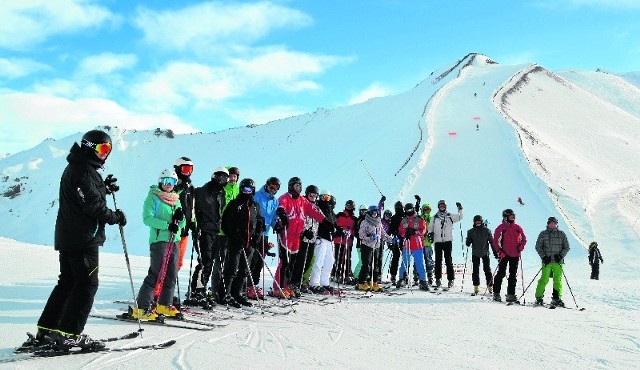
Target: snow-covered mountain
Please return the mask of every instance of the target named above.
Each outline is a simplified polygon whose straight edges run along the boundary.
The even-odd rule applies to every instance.
[[[381,192],[388,197],[387,209],[397,200],[411,202],[415,193],[431,204],[445,198],[452,210],[456,201],[462,202],[467,217],[460,229],[467,229],[474,214],[481,214],[496,227],[503,209],[512,207],[532,243],[550,215],[562,217],[561,227],[571,232],[572,253],[585,253],[579,246],[604,237],[612,247],[627,248],[638,243],[640,228],[637,218],[640,208],[640,89],[626,78],[602,72],[566,71],[556,74],[536,65],[501,65],[483,55],[473,53],[437,71],[405,93],[331,110],[319,109],[314,112],[265,124],[209,133],[178,135],[161,131],[130,131],[118,129],[116,121],[106,128],[113,138],[115,148],[107,163],[103,174],[113,173],[119,180],[118,204],[128,216],[126,236],[131,252],[140,255],[147,255],[147,230],[139,217],[145,194],[162,169],[170,167],[178,156],[189,156],[196,164],[192,179],[197,187],[207,181],[215,167],[234,164],[241,169],[241,177],[251,177],[260,185],[270,176],[277,176],[285,183],[292,176],[302,177],[303,186],[314,184],[335,194],[340,206],[349,198],[366,205],[377,203]],[[68,150],[82,136],[82,132],[59,140],[48,139],[35,147],[0,160],[0,216],[3,221],[2,236],[38,244],[52,244],[57,205],[58,184]],[[107,251],[121,251],[117,228],[108,229]],[[533,248],[528,248],[524,261],[538,262]],[[617,232],[607,229],[601,218],[615,221]],[[521,196],[524,206],[516,201]]]

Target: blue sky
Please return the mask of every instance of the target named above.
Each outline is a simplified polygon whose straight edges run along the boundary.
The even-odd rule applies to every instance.
[[[603,69],[619,73],[636,71],[640,52],[640,2],[634,0],[449,1],[430,0],[364,1],[313,0],[257,2],[201,1],[131,1],[13,0],[0,2],[0,154],[32,148],[46,138],[59,138],[103,124],[131,129],[171,128],[177,133],[214,131],[249,124],[258,124],[323,108],[334,108],[408,90],[437,69],[455,62],[470,52],[480,52],[503,64],[537,63],[550,70],[580,69],[587,70]]]

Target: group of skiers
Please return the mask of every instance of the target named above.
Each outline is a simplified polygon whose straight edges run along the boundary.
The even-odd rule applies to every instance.
[[[417,194],[415,204],[395,202],[394,213],[385,209],[383,195],[376,205],[356,207],[354,200],[347,200],[342,211],[335,213],[336,198],[328,191],[309,184],[302,193],[302,180],[296,176],[288,180],[286,192],[276,198],[282,182],[276,177],[270,177],[260,187],[250,178],[240,179],[240,170],[235,166],[215,168],[208,183],[196,188],[190,182],[195,164],[187,157],[179,157],[172,166],[162,170],[156,182],[151,185],[143,204],[143,223],[149,227],[150,268],[138,292],[135,307],[130,309],[130,318],[154,321],[159,315],[176,316],[180,311],[174,295],[178,272],[183,265],[190,231],[197,259],[184,304],[199,305],[204,302],[234,306],[251,305],[249,300],[265,298],[259,282],[266,266],[264,258],[277,246],[279,262],[273,278],[272,295],[282,298],[295,298],[306,292],[317,294],[340,294],[336,286],[353,283],[358,290],[381,291],[384,246],[390,249],[391,260],[389,270],[392,283],[399,287],[407,286],[409,268],[413,262],[414,282],[422,291],[442,285],[442,265],[444,260],[448,289],[454,286],[455,275],[452,259],[453,225],[463,219],[463,206],[456,201],[456,213],[448,213],[446,201],[440,200],[433,216],[429,203],[422,204]],[[92,130],[83,135],[81,142],[72,146],[60,184],[60,203],[55,232],[55,248],[60,254],[60,277],[38,321],[38,334],[29,340],[34,344],[53,342],[59,347],[101,348],[105,345],[83,333],[98,285],[98,249],[105,241],[104,224],[126,226],[126,217],[120,209],[109,210],[105,197],[118,191],[117,180],[110,175],[103,180],[97,170],[103,166],[111,151],[111,138],[104,131]],[[503,221],[492,234],[479,214],[473,218],[473,227],[467,231],[466,246],[471,248],[474,295],[480,291],[479,267],[482,261],[486,285],[494,300],[501,301],[501,283],[509,270],[506,301],[515,301],[518,264],[527,241],[524,231],[515,221],[516,214],[509,208],[502,212]],[[562,305],[563,260],[569,250],[569,244],[555,217],[549,217],[546,229],[539,234],[535,247],[542,261],[541,273],[535,294],[537,303],[541,303],[548,280],[553,277],[552,304]],[[591,279],[598,279],[598,265],[603,261],[595,243],[590,245],[589,261],[593,268]],[[489,256],[491,251],[499,261],[496,274],[492,277]],[[359,251],[357,265],[352,270],[351,257],[354,244]]]

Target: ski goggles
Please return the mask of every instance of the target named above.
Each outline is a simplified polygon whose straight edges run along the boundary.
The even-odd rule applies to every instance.
[[[188,176],[192,174],[193,172],[193,165],[186,164],[182,164],[179,168],[180,173],[186,176]]]
[[[112,149],[112,147],[111,143],[98,143],[98,144],[90,142],[86,140],[82,140],[82,144],[96,150],[94,151],[100,155],[106,155],[110,153]]]
[[[308,192],[307,197],[311,197],[315,198],[319,195],[316,193],[309,193]]]
[[[176,179],[172,177],[163,177],[162,179],[161,177],[159,182],[163,185],[168,185],[175,186],[177,183],[177,179]]]
[[[268,189],[274,192],[274,193],[278,191],[280,189],[280,185],[278,184],[269,184]]]
[[[326,202],[329,202],[331,199],[331,195],[329,194],[323,194],[322,196],[321,194],[321,199]]]
[[[253,188],[251,187],[246,186],[241,188],[241,192],[244,194],[249,194],[253,193]]]

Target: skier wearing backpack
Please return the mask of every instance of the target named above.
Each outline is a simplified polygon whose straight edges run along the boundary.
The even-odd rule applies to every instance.
[[[174,293],[177,271],[179,250],[177,243],[180,234],[186,223],[180,203],[179,195],[175,190],[178,181],[178,177],[173,169],[167,169],[161,172],[157,184],[151,186],[143,206],[143,221],[150,229],[149,233],[150,253],[150,266],[147,274],[139,290],[137,298],[137,309],[130,308],[130,317],[142,320],[156,320],[158,315],[171,316],[177,316],[180,312],[173,304]],[[158,303],[154,308],[153,303]]]
[[[248,177],[239,182],[240,193],[226,206],[222,215],[221,228],[228,239],[228,252],[224,267],[224,280],[225,294],[223,304],[234,307],[247,306],[253,306],[241,293],[246,279],[250,272],[249,264],[251,260],[252,246],[256,239],[260,239],[263,231],[264,220],[260,213],[260,206],[253,198],[255,191],[255,182]]]
[[[480,263],[482,261],[484,275],[489,293],[493,293],[493,286],[492,271],[490,265],[490,258],[489,251],[493,250],[492,245],[492,232],[483,223],[483,219],[481,215],[476,215],[473,219],[473,227],[468,230],[465,244],[472,247],[472,280],[474,288],[474,295],[478,294],[480,289],[480,279],[479,275]]]
[[[510,209],[505,209],[502,214],[503,218],[503,222],[495,229],[494,233],[492,246],[494,251],[494,257],[499,259],[497,272],[494,279],[493,291],[493,299],[498,302],[502,301],[500,294],[502,281],[506,274],[507,264],[509,268],[509,274],[506,299],[507,302],[515,302],[517,299],[515,292],[517,280],[517,271],[522,251],[524,250],[527,240],[523,229],[515,222],[516,214]]]
[[[107,207],[106,195],[119,190],[115,179],[110,175],[104,180],[97,170],[103,166],[112,150],[112,141],[108,134],[99,130],[90,130],[83,135],[80,144],[74,143],[66,159],[68,163],[60,179],[59,198],[59,207],[55,227],[54,247],[59,253],[60,274],[37,323],[38,330],[34,339],[26,342],[23,346],[37,346],[52,341],[61,349],[78,346],[84,349],[99,349],[105,346],[103,342],[94,340],[82,333],[93,304],[98,285],[99,248],[105,241],[105,224],[126,226],[126,217],[120,209],[113,211]]]
[[[595,280],[599,280],[599,267],[600,263],[603,263],[603,259],[601,254],[598,248],[598,243],[594,241],[590,243],[589,248],[589,262],[592,268],[591,272],[591,276],[590,278]]]
[[[377,250],[381,249],[384,242],[390,239],[389,235],[385,232],[380,219],[378,206],[373,205],[369,207],[364,219],[360,224],[358,237],[361,241],[360,249],[362,265],[358,277],[357,289],[366,291],[371,290],[375,292],[381,291],[382,289],[378,282],[380,278],[380,270],[375,266],[371,272],[372,263],[374,263],[374,255],[377,254]],[[368,280],[370,273],[371,273],[371,280]],[[372,281],[372,285],[368,284]]]
[[[460,202],[456,202],[458,214],[451,214],[447,212],[447,206],[444,200],[438,201],[438,211],[434,216],[428,227],[429,237],[434,243],[436,256],[435,261],[435,269],[436,287],[441,287],[442,267],[442,258],[444,257],[449,288],[453,287],[455,278],[455,274],[452,261],[452,256],[453,224],[460,221],[463,217],[462,206]]]
[[[405,215],[401,221],[399,227],[399,234],[405,241],[402,253],[402,263],[400,267],[400,272],[399,279],[396,286],[399,288],[405,286],[407,282],[406,270],[408,269],[412,256],[419,276],[419,289],[429,291],[430,289],[427,283],[424,262],[423,238],[426,232],[427,227],[424,219],[416,213],[413,203],[407,203],[404,207],[404,211]]]
[[[564,303],[562,300],[562,283],[564,258],[570,249],[567,237],[564,231],[558,229],[558,219],[552,216],[548,218],[546,230],[541,231],[537,239],[535,248],[542,261],[542,267],[535,294],[536,300],[536,304],[542,305],[545,287],[548,283],[551,274],[553,274],[553,287],[551,305],[564,307]]]

